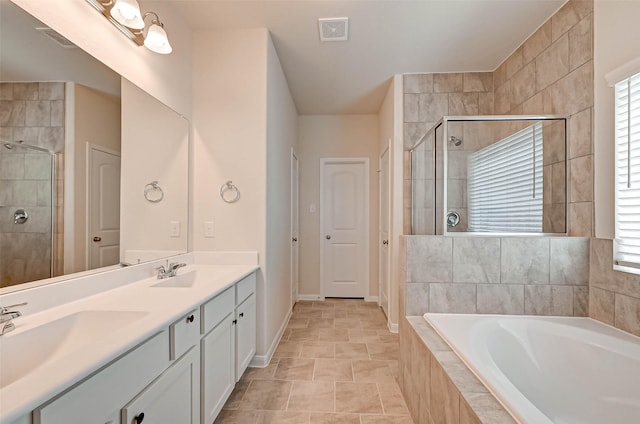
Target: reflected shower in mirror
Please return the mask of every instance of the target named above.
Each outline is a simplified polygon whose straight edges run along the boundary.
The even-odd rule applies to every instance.
[[[0,138],[3,144],[21,146],[12,150],[0,147],[0,262],[2,292],[18,289],[20,283],[117,266],[118,262],[138,263],[187,251],[188,205],[188,121],[83,51],[11,2],[0,0]],[[16,153],[29,150],[29,146],[53,153],[55,158],[53,189],[44,189],[43,170],[30,170],[36,153]],[[151,181],[157,181],[165,191],[165,199],[151,207],[130,201],[144,199],[144,187]],[[14,212],[19,209],[25,210],[30,216],[24,224],[14,224]],[[52,224],[46,231],[40,223],[47,220]],[[34,193],[34,199],[21,198],[24,193]],[[128,236],[122,237],[124,227],[130,228]]]
[[[566,233],[566,118],[556,116],[513,116],[472,117],[445,117],[431,129],[412,150],[412,234],[488,233],[511,234]]]

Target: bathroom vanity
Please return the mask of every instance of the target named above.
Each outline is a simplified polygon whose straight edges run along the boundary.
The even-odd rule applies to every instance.
[[[192,264],[180,269],[175,277],[161,279],[151,276],[62,305],[16,319],[16,330],[0,337],[0,399],[0,424],[18,424],[97,423],[101,424],[134,423],[182,423],[187,424],[212,423],[255,354],[256,326],[256,265],[229,266]]]

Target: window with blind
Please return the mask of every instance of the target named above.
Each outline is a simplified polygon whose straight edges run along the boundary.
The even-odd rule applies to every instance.
[[[542,123],[538,122],[470,155],[468,159],[468,177],[467,186],[469,231],[486,232],[542,232],[543,224],[543,138]]]
[[[615,185],[615,230],[614,253],[615,268],[640,274],[640,73],[615,83],[615,168],[616,172]]]

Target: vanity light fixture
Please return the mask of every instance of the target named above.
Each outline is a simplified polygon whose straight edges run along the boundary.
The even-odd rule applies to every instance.
[[[172,48],[170,44],[164,27],[158,16],[155,12],[147,12],[142,14],[137,0],[85,0],[97,10],[115,26],[121,32],[139,46],[144,46],[154,52],[161,54],[168,54],[172,52]],[[145,23],[146,17],[151,17],[151,21],[148,27]]]

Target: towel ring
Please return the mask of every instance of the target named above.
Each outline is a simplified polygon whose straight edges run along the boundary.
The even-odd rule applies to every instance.
[[[238,188],[233,184],[231,180],[229,180],[221,186],[220,191],[220,195],[223,201],[227,203],[233,203],[237,202],[240,198],[240,192]]]
[[[153,181],[145,185],[144,196],[146,200],[152,203],[157,203],[163,200],[164,194],[162,188],[158,185],[158,181]]]

